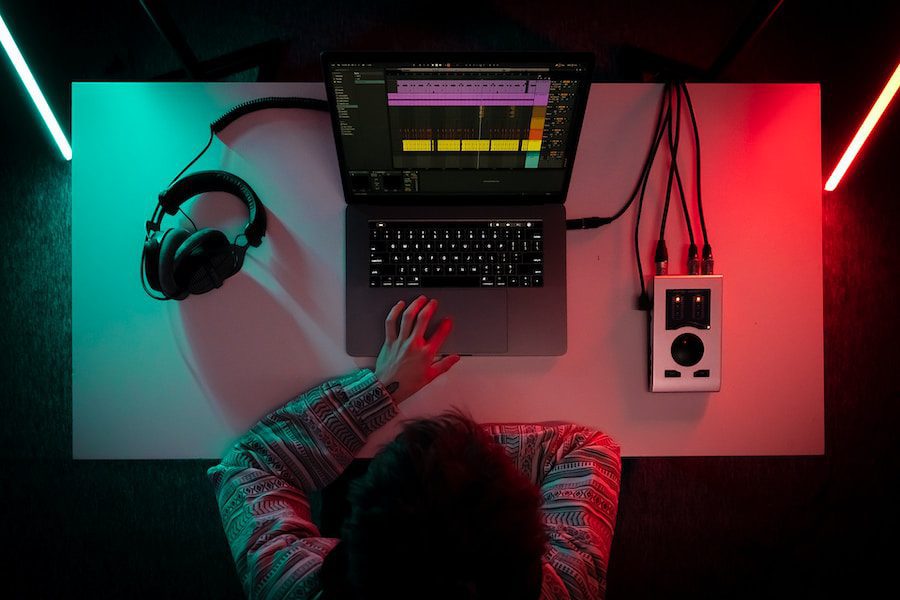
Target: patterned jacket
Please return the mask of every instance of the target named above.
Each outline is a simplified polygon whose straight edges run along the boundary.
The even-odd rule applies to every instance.
[[[322,537],[312,520],[308,494],[323,488],[340,475],[371,434],[398,414],[394,400],[370,370],[364,369],[315,387],[262,419],[234,444],[220,464],[207,471],[215,492],[224,528],[244,590],[250,598],[317,598],[322,593],[318,573],[326,555],[339,540]],[[496,442],[502,445],[515,465],[539,487],[542,497],[542,516],[550,540],[544,556],[542,599],[599,599],[604,596],[608,561],[616,517],[621,467],[618,445],[607,435],[577,425],[492,425],[482,425]]]

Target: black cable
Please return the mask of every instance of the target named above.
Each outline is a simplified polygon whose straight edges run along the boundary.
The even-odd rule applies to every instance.
[[[164,301],[170,299],[166,296],[160,297],[153,294],[148,287],[146,280],[144,266],[146,250],[143,251],[141,259],[140,275],[142,286],[147,295],[156,300]],[[180,178],[182,174],[186,171],[207,151],[211,144],[214,136],[213,132],[211,131],[209,140],[203,149],[198,153],[196,157],[187,164],[173,179],[169,184],[169,187]],[[156,221],[157,212],[162,210],[161,204],[157,204],[150,221]],[[193,226],[195,231],[197,231],[197,227],[193,220],[179,207],[179,211],[190,221]],[[171,230],[171,228],[163,233],[162,239],[160,241],[160,247]],[[160,219],[164,217],[164,212]]]
[[[688,89],[685,83],[681,81],[680,86],[683,91],[686,102],[690,113],[695,142],[696,186],[697,203],[703,238],[704,247],[709,245],[709,241],[702,203],[701,182],[701,160],[700,139],[696,116]]]
[[[210,124],[211,131],[215,134],[219,133],[232,123],[245,115],[259,110],[272,109],[301,109],[328,112],[329,106],[326,100],[310,98],[290,97],[263,97],[244,102],[234,107]]]
[[[693,229],[689,215],[689,211],[687,206],[686,195],[684,191],[683,182],[680,175],[680,169],[676,160],[674,163],[675,177],[676,184],[678,189],[684,215],[686,225],[691,245],[695,245]],[[680,86],[676,86],[676,91],[680,92]],[[672,141],[670,137],[670,146],[672,145]]]
[[[659,234],[654,257],[656,275],[668,275],[668,254],[665,242],[665,232],[674,176],[677,166],[677,150],[680,138],[681,95],[676,84],[671,86],[675,96],[676,108],[672,113],[672,100],[671,93],[668,100],[670,117],[666,129],[670,157],[665,198]],[[675,131],[673,141],[673,120]]]
[[[669,122],[667,130],[671,160],[667,183],[666,193],[659,235],[659,240],[664,240],[672,188],[674,180],[674,176],[677,169],[677,151],[680,140],[681,95],[678,90],[678,86],[674,84],[673,89],[676,101],[676,107],[673,118]],[[672,126],[673,120],[675,124],[674,143],[673,141]],[[671,109],[671,97],[670,99],[670,111]]]
[[[689,243],[687,265],[688,275],[697,275],[700,271],[700,266],[697,247],[694,236],[691,216],[687,204],[686,196],[677,161],[675,161],[675,178],[678,189],[683,211],[684,220],[689,238]],[[680,84],[677,88],[678,93],[682,93]]]
[[[204,149],[170,182],[170,186],[202,156],[211,145],[213,137],[242,116],[259,110],[276,108],[287,109],[303,109],[321,111],[329,111],[327,100],[309,98],[287,97],[265,97],[247,101],[236,106],[210,124],[210,137]]]
[[[651,168],[660,143],[671,120],[671,108],[669,102],[670,87],[667,83],[664,92],[664,96],[666,109],[665,116],[658,131],[648,157],[648,166],[642,174],[634,235],[634,243],[636,260],[641,291],[638,301],[638,310],[650,310],[650,303],[645,284],[642,265],[639,240],[639,230],[644,198]]]
[[[637,197],[638,203],[634,235],[634,246],[638,275],[641,291],[638,301],[638,309],[650,311],[650,302],[644,277],[640,248],[639,232],[644,200],[651,170],[663,136],[667,134],[671,159],[667,183],[666,197],[657,248],[658,269],[661,257],[667,263],[667,256],[664,240],[673,181],[677,184],[690,242],[688,261],[689,274],[696,274],[698,265],[697,248],[683,184],[677,162],[677,154],[680,138],[682,92],[688,105],[695,140],[697,201],[704,243],[703,250],[703,274],[712,274],[713,260],[702,205],[699,131],[696,116],[687,86],[684,82],[665,84],[658,114],[653,142],[633,191],[624,205],[611,217],[594,217],[566,220],[567,229],[580,229],[595,228],[610,223],[623,215]],[[678,94],[675,98],[675,116],[673,117],[672,96],[673,91]],[[673,118],[675,119],[673,136]]]
[[[194,232],[195,232],[199,231],[195,223],[180,206],[178,209],[184,217],[188,219],[193,227],[194,228]]]
[[[682,206],[686,225],[691,245],[695,245],[695,241],[685,194],[679,170],[676,163],[675,172],[675,176]]]
[[[639,197],[635,227],[634,240],[636,261],[641,292],[638,301],[638,308],[642,310],[650,310],[649,301],[644,280],[642,262],[639,243],[639,229],[646,189],[649,181],[649,176],[659,145],[671,119],[671,109],[670,105],[671,85],[665,84],[663,92],[665,114],[658,126],[655,138],[648,155],[648,162],[641,174]]]
[[[194,159],[187,164],[172,180],[169,184],[170,187],[174,182],[180,178],[182,174],[186,171],[205,153],[210,146],[213,140],[214,135],[211,129],[209,140],[206,145]]]
[[[628,209],[636,198],[641,186],[642,181],[649,170],[652,163],[652,158],[649,152],[642,167],[641,172],[633,190],[625,204],[614,214],[608,217],[593,217],[578,219],[570,219],[566,221],[567,229],[585,229],[596,228],[610,223],[621,217]],[[663,92],[657,117],[656,124],[654,128],[654,137],[650,147],[659,143],[655,140],[658,136],[662,122],[667,110],[669,88],[665,85]]]
[[[699,270],[701,274],[708,275],[712,274],[714,269],[714,261],[711,243],[709,239],[702,202],[701,179],[701,155],[699,131],[696,116],[688,89],[685,83],[681,81],[681,87],[688,105],[694,134],[695,148],[697,201],[699,216],[703,238],[702,259]],[[696,274],[697,266],[696,247],[692,246],[691,250],[693,255],[689,260],[689,273]]]

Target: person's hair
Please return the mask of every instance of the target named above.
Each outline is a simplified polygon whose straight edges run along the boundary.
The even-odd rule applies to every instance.
[[[322,577],[327,598],[456,600],[505,598],[536,599],[540,595],[542,579],[542,557],[547,539],[540,513],[540,491],[515,466],[502,448],[477,424],[459,412],[447,412],[437,418],[408,421],[401,433],[372,460],[365,475],[351,484],[349,496],[351,510],[342,527],[341,542],[327,555]]]

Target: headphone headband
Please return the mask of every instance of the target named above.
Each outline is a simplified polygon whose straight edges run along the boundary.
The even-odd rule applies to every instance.
[[[255,247],[260,245],[266,230],[266,210],[250,186],[238,176],[222,171],[200,171],[183,177],[159,194],[159,206],[163,208],[157,220],[162,221],[163,213],[175,215],[182,204],[191,198],[202,193],[218,191],[228,193],[238,198],[248,208],[249,218],[243,232],[249,244]]]

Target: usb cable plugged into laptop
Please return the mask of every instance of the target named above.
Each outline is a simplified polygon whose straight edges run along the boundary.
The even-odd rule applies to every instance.
[[[566,219],[566,230],[581,229],[587,229],[598,228],[611,222],[615,219],[611,217],[587,217],[589,218],[571,219]]]

